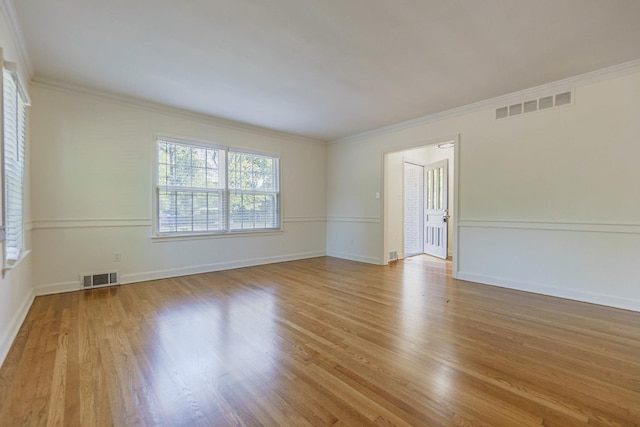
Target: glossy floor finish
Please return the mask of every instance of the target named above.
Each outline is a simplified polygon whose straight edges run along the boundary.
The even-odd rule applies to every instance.
[[[0,425],[128,426],[145,425],[186,426],[359,426],[363,425],[462,426],[631,426],[640,424],[640,313],[630,312],[459,281],[450,279],[450,263],[423,256],[380,267],[331,258],[319,258],[37,298],[0,372]]]

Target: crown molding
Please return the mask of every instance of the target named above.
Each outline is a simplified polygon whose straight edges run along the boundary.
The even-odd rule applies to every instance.
[[[19,58],[18,59],[26,74],[29,79],[33,79],[33,68],[30,56],[28,52],[21,27],[17,18],[14,5],[12,0],[0,0],[0,9],[5,17],[11,34],[17,49]]]
[[[337,144],[353,142],[419,126],[446,119],[464,115],[482,110],[501,107],[507,105],[523,98],[544,96],[610,79],[620,77],[640,71],[640,58],[613,66],[575,76],[538,86],[481,101],[413,119],[330,141],[327,144]]]
[[[31,86],[69,93],[85,95],[120,104],[124,104],[151,112],[169,115],[179,118],[193,120],[230,129],[250,132],[258,135],[287,140],[300,143],[308,143],[326,145],[326,141],[316,139],[301,135],[261,127],[245,123],[225,119],[215,116],[183,109],[134,97],[96,89],[37,76],[31,80]]]

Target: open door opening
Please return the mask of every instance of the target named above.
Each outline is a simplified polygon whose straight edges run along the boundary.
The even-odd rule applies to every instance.
[[[453,231],[450,225],[453,213],[454,143],[444,144],[445,140],[441,140],[432,144],[385,154],[384,161],[385,180],[384,215],[386,261],[393,259],[395,254],[400,259],[416,255],[425,254],[450,260],[453,252]]]

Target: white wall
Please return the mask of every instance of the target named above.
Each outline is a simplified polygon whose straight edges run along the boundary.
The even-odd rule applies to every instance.
[[[247,127],[229,126],[216,121],[73,91],[37,84],[32,86],[32,145],[34,284],[38,294],[78,288],[80,273],[119,271],[122,283],[324,255],[326,250],[326,145],[287,135]],[[152,170],[156,134],[275,153],[281,155],[284,232],[228,237],[152,240]],[[121,262],[113,262],[114,252],[121,253]]]
[[[380,230],[383,226],[381,214],[383,205],[382,197],[377,199],[377,193],[382,196],[382,187],[381,172],[384,160],[381,152],[357,143],[330,147],[327,162],[329,169],[327,177],[327,253],[332,256],[370,263],[380,263],[383,250],[383,236]]]
[[[423,141],[459,134],[458,157],[458,253],[454,263],[454,274],[463,279],[632,309],[640,310],[640,205],[638,185],[640,181],[640,70],[604,80],[575,82],[575,104],[496,121],[492,107],[421,124],[417,123],[334,144],[329,147],[328,254],[377,263],[384,263],[383,241],[384,227],[380,221],[382,206],[373,195],[383,187],[381,161],[384,153],[418,145]],[[341,217],[353,217],[347,227]]]
[[[0,277],[0,366],[4,360],[33,300],[33,293],[31,279],[31,273],[32,253],[28,253],[14,268]],[[25,81],[25,73],[24,66],[21,62],[15,42],[9,29],[9,25],[3,10],[0,10],[0,46],[3,50],[4,60],[17,63],[19,76]],[[29,129],[27,127],[26,155],[25,212],[26,227],[25,232],[25,247],[28,251],[31,247],[31,232],[29,228],[30,219],[29,192],[30,187],[29,180],[29,158],[30,154]],[[29,127],[29,116],[27,126]]]

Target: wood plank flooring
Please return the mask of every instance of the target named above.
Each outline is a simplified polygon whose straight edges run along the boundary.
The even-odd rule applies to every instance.
[[[640,313],[631,312],[454,280],[450,276],[451,263],[422,256],[381,267],[326,257],[37,298],[0,372],[0,426],[360,426],[371,425],[390,426],[640,426]]]

